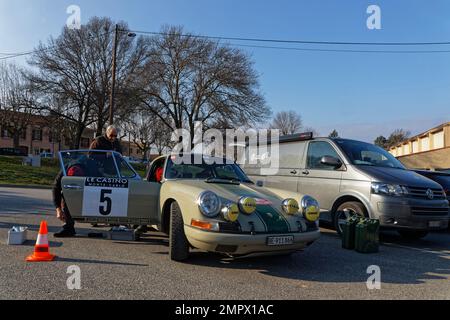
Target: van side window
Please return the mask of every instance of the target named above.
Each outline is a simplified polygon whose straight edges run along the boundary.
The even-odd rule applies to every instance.
[[[321,159],[325,156],[329,156],[334,157],[340,159],[339,155],[337,153],[334,149],[329,143],[322,141],[315,142],[310,142],[308,150],[307,159],[307,168],[310,169],[330,170],[334,170],[332,167],[321,164]]]

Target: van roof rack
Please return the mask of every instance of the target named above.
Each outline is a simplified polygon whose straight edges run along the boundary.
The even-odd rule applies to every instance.
[[[291,142],[304,141],[310,140],[314,139],[313,132],[304,132],[306,133],[301,133],[289,135],[281,136],[279,138],[279,144]],[[247,140],[245,146],[248,147],[250,143],[247,138]],[[271,143],[270,139],[267,140],[267,145],[270,145]],[[257,145],[259,145],[260,141],[258,139]]]
[[[279,138],[279,142],[281,143],[294,142],[299,141],[303,141],[312,140],[313,138],[313,132],[306,132],[304,133],[299,133],[290,135],[282,136]]]

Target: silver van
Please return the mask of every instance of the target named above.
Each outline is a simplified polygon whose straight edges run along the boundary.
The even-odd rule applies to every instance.
[[[385,150],[372,144],[348,139],[312,138],[312,134],[298,134],[280,138],[279,151],[279,169],[277,174],[268,176],[261,175],[261,166],[245,164],[243,170],[258,184],[265,187],[283,189],[310,195],[318,200],[321,208],[321,221],[332,223],[338,232],[342,232],[342,224],[349,215],[356,214],[362,216],[379,219],[382,227],[395,228],[405,238],[417,239],[426,236],[429,231],[447,228],[449,219],[449,203],[441,186],[433,181],[405,168],[398,160]]]

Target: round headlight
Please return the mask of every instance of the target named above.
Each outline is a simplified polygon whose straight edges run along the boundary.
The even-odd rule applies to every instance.
[[[201,194],[200,195],[198,199],[198,205],[201,212],[204,216],[212,218],[218,215],[220,211],[221,203],[219,197],[214,193],[210,191],[206,191]]]
[[[320,215],[320,209],[319,204],[316,199],[313,198],[309,196],[304,196],[301,201],[301,207],[302,213],[305,219],[311,222],[314,222],[318,220]]]
[[[249,215],[256,211],[256,201],[254,198],[248,197],[242,197],[239,201],[239,207],[242,212],[248,215]]]
[[[282,208],[284,212],[290,215],[294,215],[294,214],[298,213],[299,209],[299,204],[297,200],[293,199],[287,199],[282,202]]]
[[[222,209],[222,213],[223,217],[226,221],[233,222],[234,222],[238,219],[239,213],[239,209],[237,204],[230,204],[228,205]]]

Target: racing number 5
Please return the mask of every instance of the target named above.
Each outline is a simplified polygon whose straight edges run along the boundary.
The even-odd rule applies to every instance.
[[[105,195],[110,195],[112,194],[112,190],[106,190],[102,189],[101,192],[100,203],[105,203],[106,201],[106,209],[105,206],[100,206],[99,209],[99,213],[104,216],[106,216],[110,214],[112,209],[112,199]]]

